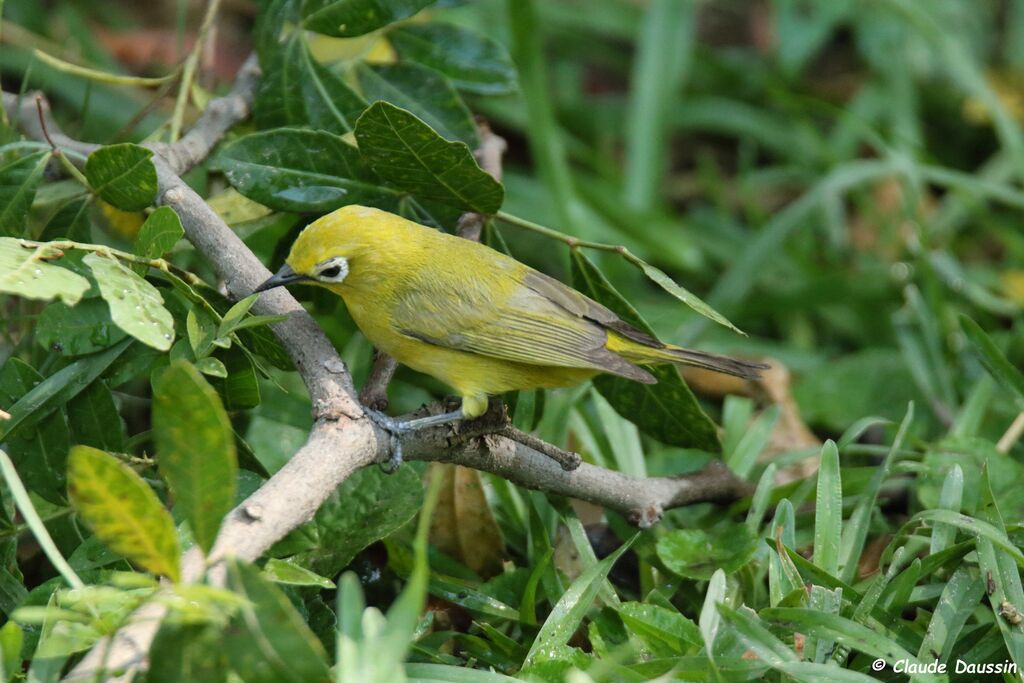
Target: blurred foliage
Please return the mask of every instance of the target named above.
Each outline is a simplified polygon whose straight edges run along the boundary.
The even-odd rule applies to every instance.
[[[473,0],[265,0],[221,6],[212,40],[198,28],[212,4],[0,1],[0,80],[6,93],[43,89],[69,135],[104,145],[69,171],[46,145],[0,121],[0,389],[0,574],[0,680],[54,680],[147,600],[170,607],[151,650],[149,680],[441,681],[560,680],[896,680],[895,664],[1024,662],[1022,461],[1024,242],[1018,227],[1024,180],[1024,2],[1020,0],[719,0]],[[311,404],[297,375],[250,300],[227,301],[210,264],[188,244],[173,210],[153,207],[157,179],[146,143],[175,141],[254,49],[264,71],[251,119],[185,178],[270,268],[277,269],[297,231],[319,214],[356,201],[451,231],[463,210],[502,211],[484,230],[487,243],[576,286],[669,341],[768,360],[775,367],[757,387],[669,369],[655,389],[604,378],[578,389],[507,396],[516,424],[597,464],[637,477],[694,471],[718,456],[755,491],[728,506],[697,505],[670,511],[656,527],[636,533],[621,516],[470,472],[430,468],[426,507],[418,463],[388,477],[373,467],[351,477],[309,522],[282,539],[256,565],[228,564],[226,586],[158,585],[146,571],[176,578],[182,547],[210,548],[225,511],[284,465],[309,432]],[[371,350],[334,296],[296,289],[361,382],[369,371]],[[480,137],[472,115],[482,116],[509,144],[500,185],[480,170],[471,153]],[[393,412],[406,412],[445,392],[435,381],[402,369],[389,389]],[[749,337],[710,322],[718,314],[736,323]]]

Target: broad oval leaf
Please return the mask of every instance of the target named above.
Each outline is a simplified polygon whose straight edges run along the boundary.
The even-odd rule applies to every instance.
[[[285,128],[244,136],[223,149],[218,158],[218,165],[225,173],[229,182],[243,195],[275,210],[299,212],[325,212],[350,204],[362,204],[385,208],[395,208],[402,193],[385,186],[363,161],[358,151],[339,137],[327,132]]]
[[[38,247],[24,244],[21,240],[7,237],[0,237],[0,293],[11,294],[31,299],[50,300],[57,298],[69,305],[75,305],[90,287],[88,280],[70,270],[50,264],[46,261],[61,254],[59,250],[45,244]]]
[[[384,101],[410,112],[447,140],[462,141],[474,149],[479,143],[477,130],[471,113],[449,81],[434,70],[412,63],[369,65],[360,62],[355,69],[363,94],[368,102]]]
[[[122,264],[114,257],[90,253],[82,261],[91,268],[99,286],[102,297],[109,305],[111,317],[115,324],[130,335],[151,347],[165,352],[171,347],[174,337],[173,319],[170,313],[164,306],[162,297],[156,288],[133,271]]]
[[[140,255],[151,258],[159,257],[172,249],[177,242],[184,236],[184,230],[180,218],[172,208],[163,206],[156,209],[146,220],[141,227],[135,241],[135,252]]]
[[[29,211],[44,170],[50,158],[49,151],[38,151],[10,160],[0,160],[0,235],[20,236],[25,232]],[[0,272],[4,271],[0,264]]]
[[[155,199],[157,191],[157,177],[155,168],[151,160],[152,151],[131,143],[122,143],[103,147],[90,154],[85,164],[85,175],[94,192],[107,202],[124,211],[139,211],[151,205]]]
[[[700,529],[676,529],[661,537],[656,544],[658,556],[668,569],[681,576],[702,580],[709,580],[717,568],[721,568],[728,574],[740,568],[750,560],[756,550],[759,543],[758,539],[745,525],[737,524],[712,536]]]
[[[306,0],[302,5],[302,26],[315,32],[338,37],[350,37],[359,36],[413,15],[431,4],[436,0]]]
[[[696,448],[716,453],[721,450],[715,425],[705,413],[675,367],[664,365],[647,368],[659,381],[653,385],[640,384],[626,379],[604,375],[594,378],[594,386],[619,414],[634,422],[641,431],[669,445]],[[651,329],[639,314],[614,288],[590,260],[576,249],[572,259],[573,280],[579,290],[610,309],[631,325],[645,332],[652,333]]]
[[[39,316],[36,332],[36,338],[43,347],[64,356],[72,357],[92,353],[111,346],[125,337],[126,333],[113,323],[108,306],[100,297],[84,299],[72,308],[58,301],[48,305]]]
[[[465,210],[488,214],[498,212],[504,198],[504,188],[494,178],[480,168],[466,143],[448,141],[411,113],[386,102],[375,102],[358,120],[355,132],[361,154],[381,177],[402,189],[424,198],[439,201]]]
[[[230,421],[217,393],[193,365],[179,360],[171,364],[155,381],[152,413],[153,433],[157,451],[159,468],[175,495],[175,504],[188,522],[197,543],[207,552],[211,549],[223,518],[234,505],[238,464],[234,437]]]
[[[506,94],[516,89],[516,70],[510,56],[504,46],[484,36],[459,26],[441,23],[407,24],[391,29],[386,36],[402,60],[411,60],[432,68],[448,77],[455,86],[461,90],[481,94]]]
[[[366,108],[366,102],[337,75],[316,61],[302,37],[297,35],[276,49],[261,81],[254,105],[253,117],[259,128],[273,128],[287,126],[307,126],[328,131],[339,135],[351,132],[359,115]]]
[[[172,518],[151,488],[130,468],[105,452],[86,446],[75,446],[70,451],[68,463],[68,494],[73,507],[101,541],[111,549],[151,572],[166,576],[174,582],[180,579],[180,547]]]

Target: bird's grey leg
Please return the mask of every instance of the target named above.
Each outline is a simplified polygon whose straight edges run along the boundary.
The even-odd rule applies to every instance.
[[[460,421],[464,416],[461,409],[437,415],[405,420],[399,420],[372,409],[364,408],[364,413],[379,427],[390,435],[392,439],[392,451],[391,456],[387,463],[382,464],[382,468],[389,473],[396,471],[403,461],[401,438],[405,435],[424,429]]]

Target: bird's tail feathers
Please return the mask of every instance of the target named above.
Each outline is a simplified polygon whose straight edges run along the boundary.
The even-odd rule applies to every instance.
[[[761,370],[767,369],[771,366],[761,363],[748,361],[717,354],[693,350],[671,345],[660,349],[644,348],[643,353],[644,358],[630,359],[634,362],[646,363],[657,362],[667,362],[679,365],[696,367],[736,376],[744,379],[753,380],[759,379]]]

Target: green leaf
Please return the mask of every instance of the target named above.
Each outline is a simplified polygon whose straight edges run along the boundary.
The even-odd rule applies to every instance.
[[[29,212],[38,186],[51,155],[48,151],[37,151],[8,162],[0,167],[0,235],[23,236],[27,225]],[[4,264],[0,261],[0,273],[5,271]]]
[[[750,560],[758,546],[758,539],[745,525],[737,524],[711,535],[701,529],[676,529],[659,538],[656,546],[658,556],[668,569],[681,576],[703,580],[709,580],[717,568],[722,568],[727,574],[738,570]]]
[[[227,680],[228,668],[220,627],[203,623],[183,623],[171,618],[162,620],[148,653],[149,660],[158,665],[149,667],[145,679],[147,683],[179,683],[184,680],[193,683],[222,683]]]
[[[146,220],[141,227],[135,241],[134,249],[137,254],[151,258],[159,257],[171,250],[174,246],[184,235],[184,230],[180,219],[175,211],[169,207],[163,206],[156,209]]]
[[[223,316],[217,334],[218,337],[225,337],[229,335],[245,317],[251,308],[259,298],[259,294],[253,294],[235,303]]]
[[[439,201],[465,210],[488,214],[496,212],[500,207],[504,197],[504,190],[496,180],[480,168],[468,147],[464,143],[446,141],[422,121],[410,113],[385,102],[377,102],[369,107],[357,122],[355,134],[362,155],[380,176],[400,188],[423,198]]]
[[[431,69],[412,63],[381,65],[369,65],[360,62],[355,69],[366,100],[370,103],[383,101],[409,112],[446,140],[463,142],[474,149],[479,143],[478,133],[471,113],[449,81],[441,75]]]
[[[418,62],[447,76],[455,86],[461,90],[481,94],[493,95],[510,93],[516,89],[516,70],[505,47],[491,39],[459,26],[441,23],[423,24],[407,24],[389,30],[387,37],[401,59]]]
[[[230,421],[216,392],[194,366],[184,361],[176,361],[165,370],[154,384],[153,415],[153,431],[161,472],[173,490],[176,504],[189,525],[198,545],[207,553],[212,547],[223,518],[234,505],[238,464],[234,436]]]
[[[697,400],[674,366],[665,365],[648,368],[658,381],[656,385],[646,385],[613,376],[599,376],[594,379],[594,385],[619,414],[634,422],[643,432],[669,445],[698,448],[711,452],[720,451],[716,427],[700,406]],[[629,324],[647,333],[654,333],[636,310],[620,295],[590,260],[576,249],[572,257],[573,282],[579,290],[609,308]]]
[[[701,299],[687,290],[676,282],[664,272],[642,260],[636,259],[643,273],[651,280],[657,284],[664,290],[703,316],[740,334],[745,334],[726,318]]]
[[[829,574],[838,575],[839,558],[842,527],[842,490],[838,450],[833,440],[827,440],[822,448],[820,457],[821,463],[818,473],[814,534],[814,564]]]
[[[231,665],[240,678],[248,683],[304,683],[330,680],[330,675],[323,646],[284,593],[261,576],[257,568],[228,558],[227,562],[229,587],[247,600],[235,622],[228,630],[224,645]]]
[[[199,359],[195,364],[196,369],[203,374],[208,376],[222,379],[228,377],[228,372],[223,362],[216,358],[209,356],[204,358]]]
[[[40,234],[38,240],[47,241],[58,239],[68,239],[81,242],[91,242],[91,223],[88,210],[92,199],[91,194],[84,197],[75,197],[67,201],[50,219]]]
[[[359,115],[366,107],[366,102],[337,75],[316,61],[301,36],[296,35],[277,48],[261,81],[254,104],[254,120],[259,128],[275,128],[287,126],[306,126],[340,135],[351,132]]]
[[[977,607],[985,591],[985,581],[974,575],[971,569],[965,565],[961,565],[947,581],[940,597],[936,604],[918,652],[918,658],[924,661],[937,660],[945,663],[949,658],[967,620]]]
[[[22,670],[22,657],[21,653],[24,640],[24,633],[21,627],[13,621],[8,621],[0,630],[0,670],[0,681],[13,681],[15,674],[20,674]]]
[[[350,37],[359,36],[413,15],[436,0],[307,0],[302,5],[302,24],[304,28],[315,32],[338,37]]]
[[[113,257],[90,252],[83,260],[93,271],[103,298],[109,305],[111,317],[115,324],[130,335],[142,342],[161,351],[170,350],[174,337],[173,317],[163,304],[163,300],[158,290],[151,284]]]
[[[519,679],[513,678],[497,672],[451,665],[424,663],[407,663],[404,668],[408,683],[518,683]]]
[[[68,472],[68,492],[71,503],[83,520],[108,547],[149,571],[166,576],[175,582],[179,580],[180,547],[172,518],[150,487],[130,468],[105,452],[86,446],[75,446],[70,450]]]
[[[57,298],[69,305],[75,305],[90,287],[88,280],[70,270],[50,264],[46,261],[60,255],[60,251],[45,244],[38,247],[22,246],[21,240],[0,236],[0,293],[11,294],[31,299],[50,300]]]
[[[576,578],[554,606],[537,635],[523,664],[523,668],[546,658],[546,654],[566,644],[577,629],[590,608],[610,570],[618,560],[632,544],[636,536],[622,544],[616,551],[589,567]]]
[[[387,209],[395,209],[401,193],[385,186],[363,161],[358,151],[339,137],[327,132],[285,128],[245,136],[226,146],[217,158],[217,165],[226,175],[229,182],[243,195],[275,210],[299,212],[325,212],[350,204],[362,204]]]
[[[10,419],[0,421],[0,443],[22,424],[33,424],[73,398],[111,365],[132,342],[126,339],[109,349],[102,352],[81,358],[67,366],[35,385],[9,408]]]
[[[67,455],[71,443],[68,424],[63,411],[59,409],[30,421],[26,421],[15,429],[15,425],[9,425],[9,431],[0,440],[6,443],[6,449],[20,476],[32,491],[49,502],[61,505],[65,503],[66,482],[65,478]],[[4,364],[0,372],[0,405],[11,405],[12,423],[18,412],[19,401],[43,382],[43,378],[36,370],[13,355]]]
[[[108,305],[100,298],[88,298],[71,307],[59,302],[48,305],[39,316],[36,331],[36,339],[44,348],[68,357],[74,357],[96,352],[117,343],[126,336],[125,332],[115,325],[111,319]]]
[[[1018,411],[1024,411],[1024,375],[1012,364],[1008,360],[988,334],[985,333],[977,323],[965,315],[960,315],[960,321],[963,329],[978,353],[982,363],[991,376],[1006,390],[1010,392]]]
[[[701,632],[697,625],[677,611],[656,605],[636,602],[625,602],[618,609],[619,616],[630,632],[654,647],[667,647],[676,655],[683,654],[692,649],[696,649],[704,643]]]
[[[153,154],[151,150],[129,143],[122,143],[102,147],[90,154],[85,164],[85,175],[94,192],[107,202],[124,211],[140,211],[154,203],[157,191],[157,177],[155,168],[151,160]]]
[[[292,562],[275,558],[270,558],[263,567],[262,573],[265,578],[278,584],[300,586],[310,586],[328,589],[335,589],[335,583],[329,579],[306,569]]]
[[[398,530],[419,511],[422,500],[422,485],[418,475],[410,468],[403,468],[390,475],[383,474],[378,468],[364,468],[345,481],[319,509],[312,523],[298,530],[305,538],[306,547],[295,559],[319,575],[332,576],[348,565],[358,552],[372,543]]]
[[[111,452],[124,452],[126,448],[126,439],[125,428],[111,392],[103,380],[95,380],[83,391],[75,401],[70,401],[67,406],[68,420],[76,443]]]
[[[769,631],[769,630],[753,611],[745,607],[734,610],[730,608],[723,603],[719,603],[718,609],[723,619],[731,625],[736,634],[750,649],[757,658],[771,667],[776,668],[783,664],[796,663],[799,659],[794,651]]]
[[[894,640],[863,625],[835,614],[826,614],[813,609],[779,607],[763,609],[760,614],[764,619],[801,633],[831,640],[879,659],[883,659],[892,666],[898,661],[906,661],[921,665],[920,671],[925,671],[925,663],[931,660],[931,656],[921,661],[902,647]],[[945,678],[922,673],[916,675],[917,680],[928,681],[946,680]]]

